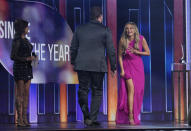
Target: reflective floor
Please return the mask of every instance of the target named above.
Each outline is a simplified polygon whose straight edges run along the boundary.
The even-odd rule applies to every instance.
[[[70,123],[47,123],[33,124],[32,123],[30,127],[17,127],[13,124],[0,124],[0,131],[14,131],[18,130],[27,131],[42,130],[40,131],[50,130],[54,131],[57,130],[61,131],[62,130],[68,130],[66,131],[73,130],[89,130],[93,131],[110,130],[122,131],[129,130],[143,130],[148,131],[161,130],[159,131],[172,130],[177,131],[181,130],[188,131],[186,130],[191,130],[191,126],[185,123],[164,122],[142,122],[141,125],[135,126],[131,126],[123,124],[119,125],[116,125],[115,122],[102,122],[100,126],[89,127],[83,126],[85,125],[81,122],[74,122]]]

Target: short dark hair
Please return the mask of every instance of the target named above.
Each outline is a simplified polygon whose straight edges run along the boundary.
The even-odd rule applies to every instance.
[[[95,6],[91,8],[90,15],[91,15],[90,18],[91,20],[95,20],[101,16],[102,15],[102,11],[100,7],[96,6]]]
[[[26,27],[28,27],[28,22],[22,19],[16,19],[14,23],[14,25],[15,33],[21,35],[23,33],[24,33]]]

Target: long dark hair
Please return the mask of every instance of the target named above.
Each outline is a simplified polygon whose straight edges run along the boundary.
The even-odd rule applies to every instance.
[[[25,28],[28,27],[28,22],[22,19],[16,19],[14,23],[15,35],[16,36],[20,36],[25,32]]]

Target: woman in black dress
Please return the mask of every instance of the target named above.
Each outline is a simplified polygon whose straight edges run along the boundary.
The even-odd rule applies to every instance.
[[[25,37],[28,32],[28,22],[24,20],[18,19],[14,22],[15,35],[14,38],[12,42],[11,59],[14,61],[13,68],[13,74],[16,85],[16,93],[15,104],[18,115],[18,122],[17,126],[29,126],[29,123],[27,119],[27,113],[29,97],[29,90],[31,82],[32,77],[33,78],[31,62],[36,59],[34,56],[31,56],[32,49],[33,47],[26,37]]]

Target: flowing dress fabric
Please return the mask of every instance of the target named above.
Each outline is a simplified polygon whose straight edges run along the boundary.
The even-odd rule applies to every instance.
[[[120,78],[120,86],[118,96],[118,102],[116,116],[116,123],[119,124],[129,124],[129,117],[128,98],[127,92],[128,92],[125,81],[129,79],[132,79],[134,86],[134,96],[133,109],[133,113],[134,121],[136,125],[140,124],[140,120],[139,117],[143,100],[144,90],[144,83],[145,79],[144,74],[144,67],[142,59],[140,55],[133,54],[126,50],[126,52],[124,56],[123,57],[123,66],[125,74],[125,76]],[[139,50],[142,51],[142,46],[143,36],[140,35]],[[130,47],[134,47],[135,41],[131,41],[129,44]]]

